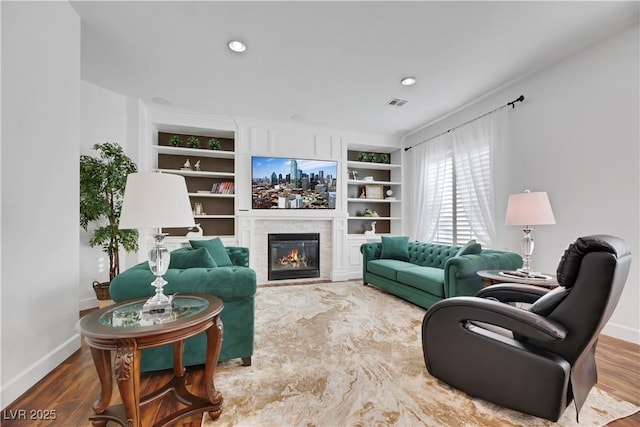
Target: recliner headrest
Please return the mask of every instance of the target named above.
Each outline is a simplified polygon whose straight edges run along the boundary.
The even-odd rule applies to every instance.
[[[575,284],[582,259],[587,254],[593,252],[606,252],[611,253],[619,257],[629,254],[630,250],[624,240],[613,236],[603,235],[594,235],[579,238],[566,249],[561,259],[557,269],[557,278],[559,285],[567,288],[571,287]]]

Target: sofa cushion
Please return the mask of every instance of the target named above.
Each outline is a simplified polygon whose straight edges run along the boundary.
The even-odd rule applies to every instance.
[[[373,274],[384,277],[388,279],[396,281],[398,271],[415,267],[416,266],[412,264],[407,262],[397,260],[389,259],[380,259],[376,260],[372,260],[367,263],[367,271]]]
[[[217,265],[217,266],[221,267],[234,266],[220,238],[215,238],[208,240],[189,240],[190,243],[193,248],[206,248]]]
[[[474,254],[480,254],[481,252],[481,245],[474,240],[469,240],[464,246],[459,249],[455,256],[458,256]]]
[[[413,267],[401,270],[397,272],[397,281],[401,283],[426,292],[441,298],[445,298],[444,289],[444,270],[439,268],[414,266]]]
[[[403,261],[409,261],[408,242],[408,236],[382,236],[381,239],[382,244],[381,247],[381,253],[380,258],[385,259],[393,259]]]
[[[200,248],[196,249],[188,248],[181,248],[170,252],[170,262],[169,269],[203,268],[214,268],[218,266],[206,248]]]

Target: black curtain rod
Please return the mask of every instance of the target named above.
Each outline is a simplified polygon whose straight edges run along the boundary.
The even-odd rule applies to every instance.
[[[518,98],[506,104],[501,106],[461,124],[439,134],[409,147],[407,147],[403,150],[407,151],[416,146],[422,144],[445,134],[451,131],[468,124],[472,122],[495,112],[503,108],[510,106],[515,109],[515,103],[524,101],[525,97],[521,94]]]

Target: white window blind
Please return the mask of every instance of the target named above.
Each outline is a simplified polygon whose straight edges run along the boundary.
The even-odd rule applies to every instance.
[[[478,185],[477,177],[482,175],[481,183],[489,183],[491,160],[489,147],[483,144],[479,144],[478,148],[464,154],[468,157],[465,168],[473,169],[473,175],[476,179],[471,179],[471,174],[464,171],[456,170],[453,150],[448,150],[446,159],[441,160],[445,175],[443,182],[442,197],[434,239],[434,243],[461,246],[465,244],[470,240],[478,238],[473,228],[465,207],[473,206],[472,200],[475,196],[476,190],[474,184]]]

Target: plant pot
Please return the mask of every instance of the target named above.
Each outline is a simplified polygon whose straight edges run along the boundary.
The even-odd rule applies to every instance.
[[[111,299],[109,290],[110,288],[110,282],[102,282],[94,281],[92,285],[100,308],[113,304],[113,302]]]

